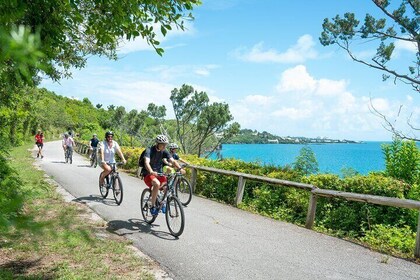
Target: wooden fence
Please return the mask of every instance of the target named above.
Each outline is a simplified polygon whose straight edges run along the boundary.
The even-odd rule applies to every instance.
[[[379,196],[345,192],[332,190],[320,189],[313,185],[272,178],[226,170],[194,165],[188,165],[192,172],[191,183],[194,193],[196,188],[198,170],[230,176],[234,176],[238,177],[238,183],[235,204],[237,205],[242,202],[244,190],[246,184],[246,180],[258,181],[280,186],[291,187],[304,190],[310,192],[309,204],[308,209],[305,227],[309,229],[313,227],[316,212],[317,198],[320,197],[324,197],[343,198],[347,200],[355,201],[374,204],[388,206],[415,209],[419,211],[417,227],[416,241],[414,253],[415,257],[420,258],[420,201],[410,200]],[[89,149],[87,145],[77,142],[76,143],[76,152],[83,154],[87,154]]]
[[[355,201],[374,204],[412,209],[416,209],[419,211],[417,227],[416,242],[414,253],[415,257],[420,258],[420,201],[410,200],[379,196],[345,192],[330,190],[320,189],[313,185],[300,183],[254,175],[232,171],[193,165],[189,165],[192,171],[191,184],[194,191],[196,187],[198,170],[230,176],[234,176],[238,177],[238,183],[235,204],[237,205],[242,202],[242,201],[246,180],[258,181],[280,186],[291,187],[308,191],[310,192],[309,204],[308,209],[305,227],[311,229],[314,223],[316,210],[317,200],[318,197],[326,197],[343,198],[347,200]]]

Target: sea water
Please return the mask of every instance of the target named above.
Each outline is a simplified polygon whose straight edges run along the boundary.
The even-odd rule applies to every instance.
[[[392,142],[365,142],[361,143],[342,143],[310,144],[306,145],[311,148],[315,155],[321,173],[331,173],[341,175],[343,167],[346,169],[351,168],[361,174],[365,175],[372,171],[383,171],[385,167],[384,155],[381,146],[383,144],[389,144]],[[223,144],[221,154],[223,158],[233,158],[242,160],[248,162],[258,162],[262,164],[267,164],[281,166],[292,165],[301,150],[305,145],[304,144]],[[214,154],[211,158],[217,158]]]

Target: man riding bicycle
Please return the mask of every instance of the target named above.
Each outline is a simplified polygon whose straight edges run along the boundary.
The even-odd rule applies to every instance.
[[[165,184],[167,180],[165,176],[158,175],[158,173],[162,173],[163,165],[163,159],[165,159],[176,167],[176,168],[181,169],[180,165],[174,160],[170,154],[166,149],[167,144],[169,143],[168,138],[164,135],[158,135],[155,140],[156,144],[151,147],[146,149],[144,156],[144,167],[142,170],[142,174],[145,183],[148,187],[152,189],[152,198],[151,200],[153,204],[150,213],[155,216],[158,214],[158,208],[155,204],[159,189]]]
[[[68,151],[71,156],[73,152],[73,148],[75,145],[75,143],[73,139],[68,133],[64,133],[64,137],[62,141],[62,144],[66,160],[67,163],[66,151],[67,153]],[[70,164],[72,164],[72,158],[70,155]]]
[[[115,159],[115,155],[117,152],[119,156],[122,160],[125,165],[126,161],[119,145],[116,141],[113,140],[113,132],[108,130],[105,134],[105,140],[101,142],[100,143],[100,153],[101,163],[100,165],[103,170],[100,175],[100,184],[103,185],[104,181],[104,179],[107,175],[111,173],[112,169],[110,165],[108,164],[116,163]]]
[[[97,134],[93,134],[93,138],[91,139],[90,140],[89,144],[89,148],[92,152],[90,156],[90,159],[92,159],[92,157],[97,155],[97,148],[99,143],[99,139],[97,138]]]

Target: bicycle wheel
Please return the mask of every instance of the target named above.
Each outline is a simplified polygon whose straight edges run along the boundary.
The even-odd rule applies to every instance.
[[[168,228],[170,232],[173,236],[177,237],[181,235],[184,229],[185,222],[185,218],[183,208],[181,203],[178,198],[174,196],[170,196],[167,200],[166,211],[165,215]]]
[[[116,176],[113,181],[113,192],[114,198],[117,204],[118,205],[120,205],[122,203],[123,197],[123,186],[121,178],[118,176]]]
[[[102,197],[105,198],[107,197],[109,189],[108,191],[108,188],[106,186],[109,182],[108,175],[106,178],[105,176],[104,184],[100,185],[102,184],[99,183],[99,189]],[[100,183],[100,174],[99,176],[99,181]],[[106,185],[105,184],[106,181]]]
[[[65,163],[68,163],[68,150],[66,150],[65,153]]]
[[[157,216],[153,216],[150,212],[151,204],[152,206],[151,199],[151,191],[149,188],[145,188],[147,189],[144,189],[141,195],[140,204],[142,214],[143,218],[146,222],[150,224],[154,222],[156,220]]]
[[[192,188],[189,182],[186,178],[182,177],[180,178],[178,178],[175,190],[176,194],[176,195],[180,201],[183,205],[183,206],[187,206],[191,201],[192,197]]]

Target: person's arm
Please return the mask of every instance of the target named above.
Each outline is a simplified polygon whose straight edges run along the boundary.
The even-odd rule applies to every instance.
[[[181,169],[181,166],[179,164],[174,158],[170,157],[169,160],[173,165],[176,165],[174,166],[178,169]]]
[[[145,156],[144,161],[144,163],[146,170],[150,173],[148,174],[155,175],[156,177],[157,173],[158,172],[153,171],[153,170],[150,164],[150,158]]]
[[[102,144],[100,144],[100,153],[101,163],[105,163],[104,158],[104,149]]]
[[[123,164],[126,164],[126,160],[122,152],[120,147],[118,146],[117,152],[119,156],[123,161]]]

